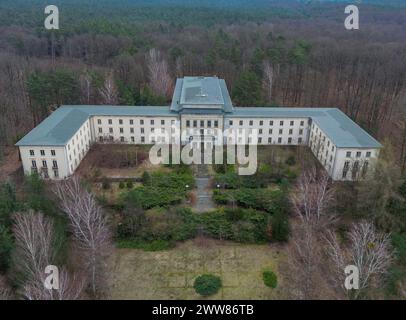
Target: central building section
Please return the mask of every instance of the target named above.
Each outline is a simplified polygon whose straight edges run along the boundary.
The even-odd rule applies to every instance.
[[[233,112],[233,106],[224,80],[216,77],[185,77],[177,80],[171,106],[171,111],[179,113],[182,134],[181,141],[184,144],[190,142],[196,147],[202,144],[207,148],[211,147],[215,144],[223,144],[222,134],[224,127],[224,114]]]

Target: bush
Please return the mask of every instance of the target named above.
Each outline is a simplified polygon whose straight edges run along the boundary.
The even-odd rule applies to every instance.
[[[263,271],[263,280],[265,285],[272,288],[276,288],[277,286],[277,275],[272,271],[273,270],[269,268]]]
[[[286,164],[290,166],[294,166],[296,163],[295,157],[292,155],[290,156],[289,156],[285,162]]]
[[[102,182],[102,189],[106,190],[109,189],[110,189],[111,185],[109,180],[105,177],[103,177]]]
[[[154,240],[150,242],[143,242],[128,240],[119,240],[116,245],[117,248],[137,249],[141,249],[145,251],[158,251],[167,250],[173,248],[174,244],[171,242],[163,240]]]
[[[145,185],[149,185],[151,181],[151,179],[150,174],[146,171],[144,171],[142,175],[142,183]]]
[[[281,211],[277,211],[272,217],[271,220],[271,237],[274,241],[278,241],[283,242],[287,241],[290,233],[290,229],[288,217],[286,213]]]
[[[220,277],[210,274],[206,274],[199,276],[195,279],[194,284],[194,288],[197,293],[203,296],[209,296],[214,294],[217,293],[222,286],[222,282]]]
[[[400,263],[406,265],[406,235],[405,233],[401,234],[397,233],[392,235],[392,244],[396,251],[397,255],[397,257]]]
[[[129,179],[126,183],[126,187],[129,189],[132,189],[133,187],[133,182],[130,180]]]
[[[119,182],[119,187],[120,189],[124,189],[125,187],[125,183],[122,181]]]

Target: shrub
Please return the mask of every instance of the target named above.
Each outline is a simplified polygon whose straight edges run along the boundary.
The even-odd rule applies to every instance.
[[[130,180],[129,179],[126,183],[126,187],[129,189],[132,189],[133,187],[133,182]]]
[[[273,270],[269,268],[263,271],[263,280],[265,285],[272,288],[276,288],[277,286],[277,275],[272,271]]]
[[[222,282],[220,277],[210,274],[204,274],[197,277],[194,282],[194,288],[197,293],[203,296],[209,296],[214,294],[218,292],[222,285]]]
[[[142,175],[142,181],[144,185],[149,185],[151,181],[151,179],[150,174],[146,171],[144,171]]]
[[[122,181],[120,181],[119,184],[119,188],[121,189],[125,188],[125,183]]]
[[[290,229],[289,222],[287,214],[281,211],[278,211],[272,216],[271,221],[271,236],[274,241],[278,241],[282,242],[287,241],[290,233]]]
[[[296,163],[295,157],[292,155],[290,156],[289,156],[285,162],[286,164],[290,166],[294,166]]]
[[[106,177],[103,177],[102,182],[102,189],[107,190],[108,188],[109,190],[111,185],[110,182]]]
[[[395,249],[397,253],[397,257],[398,259],[401,263],[406,265],[406,235],[405,233],[401,234],[397,233],[392,235],[392,244]]]

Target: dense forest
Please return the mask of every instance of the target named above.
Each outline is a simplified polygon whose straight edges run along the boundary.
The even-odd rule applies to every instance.
[[[390,136],[395,145],[405,146],[402,136],[405,126],[402,106],[405,100],[406,48],[406,35],[403,31],[406,24],[406,9],[360,5],[361,28],[357,31],[348,31],[343,26],[345,16],[343,4],[314,2],[256,1],[256,7],[245,1],[205,1],[196,7],[192,1],[114,1],[56,1],[60,11],[60,30],[46,31],[42,25],[45,18],[43,1],[3,1],[0,5],[0,107],[2,112],[0,136],[4,144],[11,144],[28,131],[60,104],[85,103],[89,104],[110,103],[133,105],[168,104],[174,78],[185,75],[215,75],[225,78],[236,105],[253,106],[303,106],[338,107],[379,138]],[[166,89],[154,82],[153,69],[166,74]],[[102,90],[106,85],[116,92],[106,101]],[[399,161],[405,162],[406,152],[399,153]]]
[[[114,189],[106,177],[100,177],[99,169],[85,173],[83,182],[76,179],[53,185],[46,183],[35,175],[23,178],[15,185],[7,180],[0,185],[0,277],[0,299],[2,283],[9,283],[30,298],[56,298],[40,295],[35,284],[22,275],[36,276],[32,269],[17,269],[16,265],[32,264],[24,246],[28,230],[43,236],[33,239],[44,263],[54,259],[62,264],[70,260],[75,266],[86,260],[86,277],[67,268],[61,271],[67,288],[61,299],[78,297],[86,283],[86,297],[98,297],[106,285],[96,277],[111,249],[113,232],[118,246],[129,239],[146,242],[149,247],[194,238],[198,224],[210,226],[211,238],[243,242],[290,241],[283,248],[289,258],[286,277],[291,293],[301,292],[300,299],[384,297],[404,297],[406,268],[406,184],[403,175],[406,165],[406,12],[404,1],[364,1],[360,5],[360,30],[347,31],[344,27],[346,1],[218,0],[139,0],[56,0],[60,15],[59,30],[44,30],[45,2],[41,0],[3,0],[0,5],[0,147],[10,150],[13,144],[62,104],[169,105],[176,77],[193,75],[216,75],[226,80],[234,105],[250,107],[257,106],[338,107],[384,144],[376,171],[370,178],[353,184],[332,184],[327,175],[318,175],[315,170],[294,171],[304,156],[300,150],[283,158],[271,149],[254,178],[243,179],[236,174],[233,167],[219,166],[215,168],[215,182],[229,187],[213,192],[216,203],[230,207],[197,216],[189,210],[167,207],[186,199],[187,187],[194,185],[191,169],[183,166],[166,169],[165,173],[143,174],[141,187],[133,188],[133,181],[119,182],[117,189],[126,196],[113,204],[89,191],[92,184],[101,184],[102,192]],[[330,252],[330,259],[377,251],[370,243],[380,243],[386,250],[380,250],[382,273],[388,276],[382,290],[363,296],[349,297],[339,290],[331,292],[318,289],[331,286],[317,275],[327,271],[341,281],[326,262],[325,249]],[[97,222],[91,231],[95,243],[84,241],[78,228],[85,221],[84,212]],[[111,230],[101,207],[121,219],[117,230]],[[303,266],[304,256],[316,267],[309,273]],[[159,207],[159,218],[151,219],[148,210]],[[366,234],[368,243],[359,250],[359,237]],[[396,257],[389,248],[389,241],[395,249]],[[317,289],[308,284],[317,283]]]

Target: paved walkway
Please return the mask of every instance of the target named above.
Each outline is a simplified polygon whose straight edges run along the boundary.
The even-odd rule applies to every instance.
[[[195,174],[196,188],[196,197],[197,195],[196,202],[193,208],[198,212],[204,212],[212,210],[216,207],[212,199],[212,192],[210,186],[210,177],[208,171],[208,166],[204,164],[199,164],[201,165],[197,165],[197,169]]]

